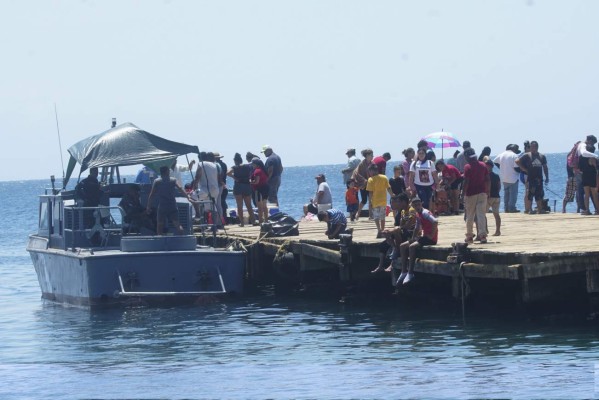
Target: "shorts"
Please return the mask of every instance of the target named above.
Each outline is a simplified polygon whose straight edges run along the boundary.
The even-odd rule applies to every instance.
[[[536,179],[532,181],[530,179],[527,184],[528,188],[528,199],[530,202],[533,198],[537,201],[543,200],[544,196],[543,181],[540,179]]]
[[[178,211],[175,207],[175,209],[164,209],[159,206],[157,212],[157,218],[158,222],[161,222],[166,220],[169,221],[173,222],[177,222],[179,221],[178,216]]]
[[[458,190],[463,181],[463,178],[461,177],[459,178],[458,178],[450,185],[450,189],[453,190]]]
[[[499,213],[500,199],[501,198],[495,197],[491,198],[490,196],[487,200],[487,209],[491,209],[493,213]]]
[[[372,210],[372,216],[374,220],[384,220],[386,216],[386,208],[385,206],[381,206],[379,207],[373,207]]]
[[[358,208],[358,203],[354,203],[356,204],[348,204],[346,210],[346,211],[350,213],[354,213],[357,212]]]
[[[307,203],[307,208],[308,212],[313,213],[311,214],[317,215],[318,213],[318,208],[313,203],[309,203],[308,205]]]
[[[233,194],[236,196],[243,196],[243,197],[252,195],[252,189],[250,184],[248,183],[241,183],[235,182],[234,185],[233,190]]]
[[[423,236],[418,239],[418,243],[422,246],[436,245],[437,243],[438,242],[434,241],[428,237],[424,236]]]
[[[253,201],[257,204],[263,200],[267,200],[269,191],[269,186],[267,185],[263,185],[265,186],[258,187],[254,189],[253,190],[252,195]]]

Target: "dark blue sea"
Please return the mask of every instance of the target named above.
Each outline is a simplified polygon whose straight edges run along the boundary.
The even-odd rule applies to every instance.
[[[378,302],[342,304],[335,301],[275,296],[273,289],[265,286],[261,292],[229,303],[173,308],[133,308],[95,312],[43,303],[32,263],[25,249],[28,234],[36,229],[37,197],[49,183],[44,180],[0,183],[0,268],[0,399],[165,398],[560,398],[590,398],[599,396],[599,325],[594,321],[530,320],[509,316],[469,315],[465,324],[459,313]],[[296,216],[316,188],[314,175],[326,172],[338,205],[344,199],[339,166],[291,167],[285,170],[281,192],[282,210]],[[564,155],[549,155],[551,181],[547,198],[560,204],[565,184]]]

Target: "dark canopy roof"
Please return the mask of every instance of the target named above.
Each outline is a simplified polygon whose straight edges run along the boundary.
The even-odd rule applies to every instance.
[[[68,149],[71,156],[67,170],[64,184],[65,188],[77,162],[81,165],[80,174],[88,168],[97,167],[122,166],[148,163],[168,160],[190,153],[199,153],[198,147],[172,141],[159,137],[141,129],[131,123],[124,123],[106,131],[78,142]]]

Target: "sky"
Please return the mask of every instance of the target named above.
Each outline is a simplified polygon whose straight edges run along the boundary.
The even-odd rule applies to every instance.
[[[0,70],[0,127],[5,168],[0,169],[0,180],[20,180],[62,175],[61,154],[66,168],[69,145],[109,128],[113,117],[169,139],[195,145],[203,150],[220,152],[230,165],[235,152],[258,151],[269,143],[287,166],[345,163],[345,149],[371,147],[377,155],[389,151],[393,160],[403,159],[402,150],[414,146],[423,135],[442,130],[452,132],[460,141],[469,140],[477,151],[488,145],[496,155],[508,144],[538,139],[541,153],[567,152],[577,140],[597,131],[599,36],[596,19],[599,14],[599,0],[540,0],[300,1],[190,1],[16,1],[0,0],[0,45],[3,55]],[[55,105],[57,110],[60,142],[56,124]]]

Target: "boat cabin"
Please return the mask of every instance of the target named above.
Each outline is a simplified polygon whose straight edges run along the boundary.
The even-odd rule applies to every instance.
[[[48,247],[58,249],[93,248],[121,249],[121,239],[126,236],[140,235],[144,233],[137,230],[131,224],[126,222],[125,211],[118,204],[123,195],[129,190],[129,184],[123,183],[104,184],[105,192],[98,207],[83,207],[77,204],[74,190],[59,192],[55,189],[46,189],[44,194],[39,196],[38,229],[37,235],[48,238]],[[177,204],[179,219],[184,231],[184,236],[193,234],[192,223],[192,206],[184,197],[177,197]],[[141,204],[145,209],[151,185],[138,185],[140,189]],[[167,227],[167,232],[173,232],[177,230],[170,223]]]

